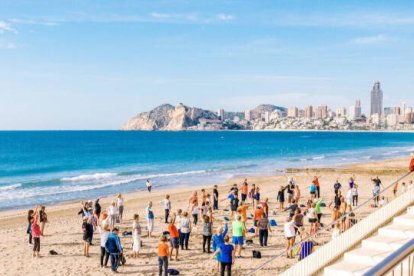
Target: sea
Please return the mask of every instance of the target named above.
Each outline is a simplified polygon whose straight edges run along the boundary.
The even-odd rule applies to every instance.
[[[218,184],[230,178],[258,175],[278,175],[284,168],[328,166],[338,166],[351,163],[386,159],[408,155],[414,148],[414,133],[372,132],[307,132],[215,131],[208,132],[104,131],[0,131],[0,210],[22,208],[39,204],[50,204],[81,199],[94,199],[98,197],[130,192],[145,190],[145,181],[150,178],[155,189]]]

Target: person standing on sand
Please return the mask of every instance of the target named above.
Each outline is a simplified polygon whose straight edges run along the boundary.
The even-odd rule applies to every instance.
[[[231,214],[231,218],[234,218],[234,216],[237,212],[239,206],[239,202],[238,195],[237,193],[234,193],[233,199],[230,200]]]
[[[161,275],[164,274],[164,276],[168,276],[168,265],[169,247],[166,241],[168,241],[166,236],[162,235],[160,238],[160,241],[158,245],[158,262],[159,272],[159,276],[163,276]]]
[[[201,202],[205,204],[207,200],[207,195],[205,189],[201,189]]]
[[[226,221],[224,224],[224,228],[223,226],[218,227],[216,231],[217,231],[215,235],[213,236],[212,243],[213,252],[215,253],[220,247],[220,245],[226,243],[224,242],[224,238],[227,234],[228,230],[228,224]],[[219,259],[220,255],[218,254],[217,253],[216,258],[217,263],[216,270],[218,272],[219,272],[220,258]]]
[[[312,183],[315,185],[316,189],[316,198],[320,198],[320,184],[319,180],[320,176],[318,177],[319,176],[314,176]]]
[[[89,253],[89,249],[92,242],[93,232],[92,216],[88,215],[83,218],[82,230],[83,232],[83,239],[84,243],[83,250],[83,255],[86,257],[90,257]]]
[[[271,230],[268,218],[266,214],[264,212],[262,215],[262,218],[258,221],[255,234],[257,238],[258,236],[259,238],[259,242],[261,247],[267,247],[267,244],[269,233]]]
[[[246,228],[241,220],[241,216],[237,215],[236,219],[232,224],[233,233],[232,238],[232,242],[235,246],[236,257],[240,259],[241,255],[242,248],[244,244],[244,236],[246,232]]]
[[[411,159],[409,167],[409,171],[412,172],[414,172],[414,152],[412,153],[411,154]]]
[[[124,199],[121,194],[120,192],[117,197],[117,207],[119,212],[119,216],[118,216],[121,223],[123,217],[124,205]]]
[[[117,273],[117,271],[119,264],[119,260],[121,253],[122,255],[123,250],[120,239],[118,235],[119,234],[119,230],[117,227],[113,228],[112,233],[109,235],[107,240],[105,246],[106,251],[109,253],[111,260],[111,270],[115,273]]]
[[[45,206],[43,205],[41,205],[41,208],[39,212],[39,218],[41,230],[41,235],[44,236],[44,232],[46,223],[48,222],[47,215],[45,211]]]
[[[352,206],[358,206],[358,185],[356,184],[355,183],[352,189],[351,188],[352,200]]]
[[[165,214],[165,222],[166,224],[168,223],[169,213],[170,215],[171,205],[170,196],[167,194],[165,198],[162,202],[164,206]]]
[[[337,178],[336,181],[334,184],[334,191],[335,195],[339,195],[337,194],[339,193],[341,188],[341,184]]]
[[[113,201],[109,207],[108,210],[108,214],[110,218],[110,227],[112,230],[115,226],[118,215],[119,214],[117,206],[115,201]]]
[[[205,216],[204,218],[203,231],[202,233],[203,237],[203,253],[206,253],[206,251],[209,255],[211,252],[211,248],[212,230],[212,223],[209,216]],[[206,246],[207,244],[207,248]]]
[[[260,204],[260,196],[261,196],[260,192],[260,188],[258,187],[257,186],[253,197],[254,201],[253,208],[254,208]]]
[[[255,193],[256,188],[255,184],[252,184],[251,188],[249,192],[249,195],[248,195],[252,202],[251,202],[253,206],[254,204],[254,199],[253,197]]]
[[[98,226],[98,230],[100,234],[100,245],[101,249],[100,260],[100,264],[101,268],[106,267],[108,262],[109,257],[109,253],[106,251],[105,246],[107,240],[110,234],[109,226],[108,224],[104,224],[102,227],[99,223]]]
[[[97,220],[100,218],[101,210],[102,209],[100,204],[99,201],[101,199],[97,198],[94,204],[94,214]]]
[[[290,177],[287,184],[288,203],[291,204],[294,199],[295,182],[293,178],[294,177]]]
[[[152,183],[150,179],[147,179],[146,184],[147,189],[149,193],[151,193],[152,187]]]
[[[175,250],[176,252],[175,256],[175,260],[178,261],[179,247],[180,246],[179,241],[180,236],[179,231],[178,231],[176,226],[175,225],[176,219],[176,215],[174,212],[172,216],[169,221],[168,230],[170,238],[170,244],[171,250],[170,248],[169,258],[171,262],[172,260],[173,251]]]
[[[397,197],[398,188],[399,184],[400,183],[396,182],[393,187],[393,192],[394,198]]]
[[[190,211],[193,210],[194,205],[195,206],[198,206],[198,196],[197,191],[194,191],[192,195],[190,197],[188,203],[188,208]]]
[[[134,221],[132,226],[133,244],[133,258],[138,258],[139,252],[141,248],[141,236],[142,232],[140,223],[139,222],[139,216],[138,214],[134,214]]]
[[[40,227],[38,223],[39,219],[39,211],[38,213],[39,206],[37,206],[34,212],[33,217],[31,224],[31,232],[33,239],[34,244],[33,247],[33,257],[39,257],[40,255],[40,243],[41,231]]]
[[[188,217],[188,212],[184,212],[183,215],[183,216],[180,220],[180,242],[181,250],[184,250],[184,245],[185,247],[185,249],[188,250],[188,246],[190,234],[192,229],[192,225],[190,220]]]
[[[310,191],[309,189],[310,193],[310,197],[312,201],[313,200],[316,198],[316,186],[314,182],[312,182],[310,186]]]
[[[248,184],[247,179],[245,179],[240,188],[241,192],[241,201],[244,203],[246,201],[248,194]]]
[[[154,219],[155,217],[152,208],[152,203],[153,202],[149,201],[146,209],[147,219],[147,224],[148,236],[150,239],[154,228]]]
[[[294,199],[296,202],[300,202],[299,201],[301,197],[301,192],[299,186],[300,185],[295,185],[294,194]]]
[[[286,246],[287,258],[293,258],[292,252],[292,248],[295,242],[296,231],[295,230],[295,222],[294,218],[288,217],[286,220],[284,227],[284,233],[287,243],[286,241]]]
[[[214,185],[213,194],[213,208],[214,210],[218,210],[220,208],[218,207],[219,197],[218,186],[216,185]]]
[[[27,231],[26,231],[29,236],[28,243],[29,246],[33,246],[32,240],[32,228],[31,230],[32,220],[33,220],[35,211],[32,209],[31,208],[28,212],[28,214],[27,218],[28,222]]]
[[[212,257],[212,259],[217,255],[219,256],[219,260],[221,265],[221,271],[219,275],[224,276],[226,269],[228,274],[226,275],[231,276],[231,268],[235,261],[235,251],[236,251],[232,244],[230,244],[230,240],[229,236],[226,235],[223,240],[224,240],[224,243],[219,246],[219,247]]]
[[[277,195],[277,200],[279,203],[279,209],[280,211],[284,210],[285,194],[285,189],[287,189],[287,187],[285,187],[282,185],[281,185]]]

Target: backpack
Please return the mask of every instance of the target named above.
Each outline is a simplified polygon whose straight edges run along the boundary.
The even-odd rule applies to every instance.
[[[277,224],[276,220],[272,219],[268,222],[270,222],[270,226],[277,226]]]
[[[168,274],[171,275],[178,275],[181,273],[177,270],[172,268],[169,268],[167,271]]]
[[[253,255],[253,258],[261,259],[261,252],[256,250],[254,250],[252,251]]]

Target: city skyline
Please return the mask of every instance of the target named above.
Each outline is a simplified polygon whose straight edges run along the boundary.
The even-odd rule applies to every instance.
[[[0,19],[0,129],[116,129],[125,119],[163,103],[185,103],[191,106],[202,106],[210,110],[245,110],[259,104],[268,103],[284,106],[326,105],[334,108],[354,105],[357,98],[361,100],[364,114],[369,114],[370,89],[374,80],[381,80],[385,106],[398,106],[402,100],[411,106],[414,101],[412,87],[414,72],[412,65],[414,58],[414,1],[307,1],[303,0],[287,1],[169,1],[66,1],[31,0],[22,2],[5,0],[1,2]]]

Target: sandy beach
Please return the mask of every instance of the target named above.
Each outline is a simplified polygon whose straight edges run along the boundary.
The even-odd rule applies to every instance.
[[[80,201],[52,206],[46,206],[49,222],[46,226],[45,235],[41,240],[41,258],[32,258],[32,248],[27,245],[28,237],[26,233],[27,223],[26,210],[12,211],[0,212],[0,275],[112,275],[110,268],[100,268],[99,259],[99,232],[95,232],[90,259],[82,256],[82,219],[77,214],[81,206]],[[309,198],[308,188],[314,175],[320,176],[322,198],[329,204],[333,196],[333,184],[337,177],[345,188],[350,176],[354,175],[359,186],[359,203],[371,197],[371,177],[379,176],[385,187],[406,172],[409,161],[408,157],[397,159],[336,167],[287,169],[285,175],[266,176],[256,177],[248,177],[249,184],[254,183],[261,188],[262,198],[269,198],[270,219],[276,219],[279,225],[273,228],[269,238],[269,246],[264,249],[259,247],[257,238],[253,238],[255,245],[246,247],[243,251],[243,258],[236,260],[233,270],[235,275],[243,275],[283,251],[285,247],[285,240],[283,234],[283,223],[288,213],[277,210],[276,196],[280,185],[285,185],[288,176],[292,176],[301,189],[301,205]],[[176,211],[179,207],[185,211],[188,207],[188,199],[193,191],[205,188],[208,193],[212,193],[213,185],[204,186],[196,185],[192,187],[176,189],[168,188],[161,190],[154,189],[150,195],[146,190],[125,195],[124,221],[119,225],[121,231],[131,231],[133,214],[137,213],[141,215],[141,225],[145,227],[145,206],[150,199],[154,204],[155,222],[154,238],[145,238],[146,230],[143,231],[143,246],[138,259],[132,259],[132,236],[121,237],[127,259],[127,263],[118,270],[121,275],[158,275],[158,265],[156,257],[158,238],[167,227],[163,220],[164,211],[161,202],[167,193],[171,196],[172,210]],[[210,260],[211,255],[202,253],[202,226],[200,223],[190,236],[190,251],[180,251],[179,261],[171,261],[169,267],[179,270],[181,275],[214,275],[215,261]],[[219,184],[220,197],[220,210],[214,213],[213,233],[218,226],[223,224],[223,217],[230,214],[222,210],[228,207],[227,196],[231,185],[235,183],[239,185],[244,180],[235,178]],[[297,260],[282,257],[269,264],[260,274],[265,275],[277,275]],[[356,213],[359,220],[376,209],[366,206]],[[322,219],[324,223],[330,223],[330,209],[323,208],[324,215]],[[259,249],[262,253],[262,259],[252,259],[252,249]],[[104,211],[115,196],[100,200]],[[330,232],[320,235],[320,242],[329,240]],[[391,201],[393,197],[391,189],[385,194]],[[53,256],[49,254],[50,249],[56,251],[59,255]],[[250,219],[247,224],[248,229],[254,225]],[[253,211],[250,205],[248,213]],[[307,219],[304,226],[307,227]],[[414,179],[411,177],[406,181]]]

